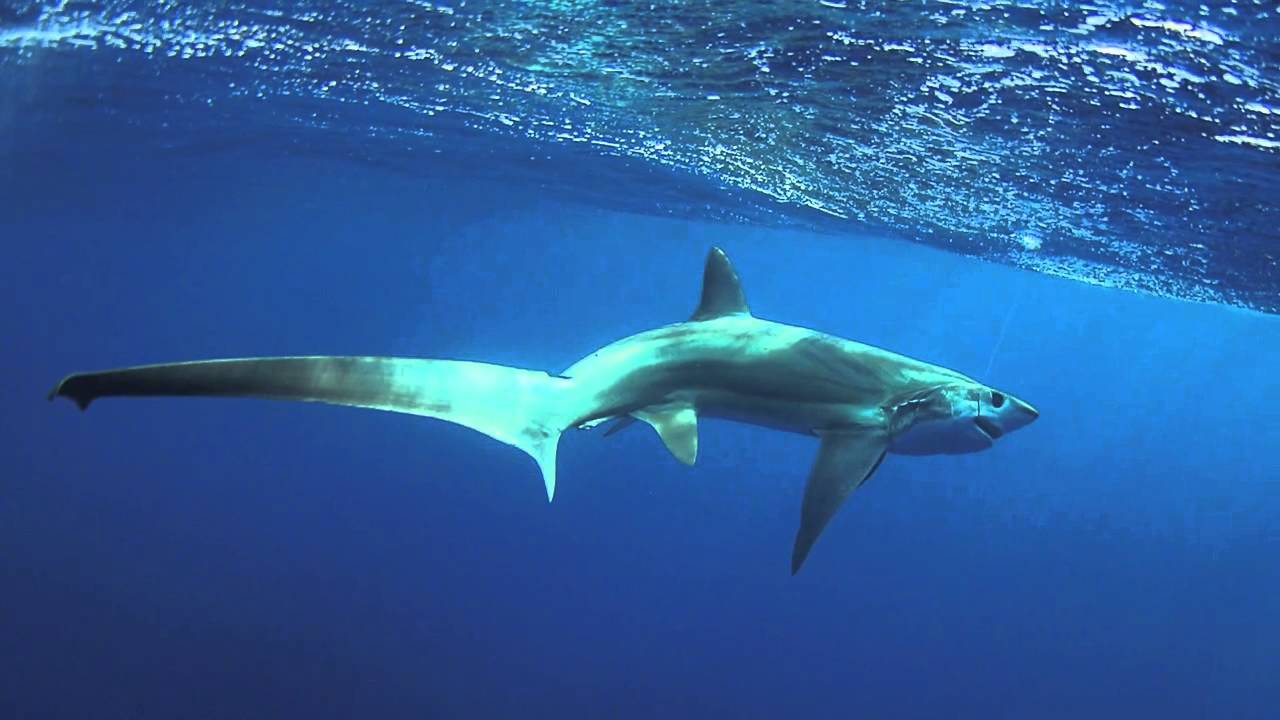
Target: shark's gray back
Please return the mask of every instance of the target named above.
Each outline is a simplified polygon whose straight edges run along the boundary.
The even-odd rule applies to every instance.
[[[580,360],[562,373],[593,398],[589,415],[581,420],[587,423],[680,398],[696,404],[699,414],[727,417],[807,433],[834,421],[856,421],[853,415],[890,405],[898,395],[910,394],[940,379],[958,377],[955,373],[901,355],[800,327],[760,319],[749,315],[732,315],[703,320],[678,323],[636,334],[613,343]],[[811,406],[812,416],[793,409],[779,414],[783,406]]]

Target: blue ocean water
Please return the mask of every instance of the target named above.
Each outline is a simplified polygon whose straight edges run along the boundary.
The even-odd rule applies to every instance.
[[[1280,332],[1275,250],[1277,16],[1266,5],[1093,7],[823,3],[745,16],[728,4],[642,10],[625,3],[326,5],[7,3],[0,14],[0,230],[4,251],[0,417],[0,717],[430,717],[1274,717],[1280,704],[1280,473],[1271,450],[1280,444]],[[371,354],[461,358],[557,371],[619,336],[686,318],[696,303],[705,253],[716,244],[733,257],[756,315],[865,341],[963,371],[1035,403],[1042,419],[977,455],[890,459],[834,520],[798,577],[787,571],[813,440],[714,420],[703,423],[698,466],[680,466],[649,430],[568,433],[561,444],[556,501],[548,506],[536,468],[522,453],[452,424],[356,409],[244,400],[103,400],[85,414],[43,395],[64,373],[149,362],[258,355]],[[986,60],[981,104],[939,79],[925,94],[959,114],[905,125],[911,76],[959,77],[965,47]],[[1114,127],[1100,103],[1125,86],[1145,120]],[[1079,187],[1038,191],[1042,179],[1087,171]],[[841,109],[818,102],[835,86],[860,100]],[[911,148],[936,150],[932,164],[900,157]],[[1030,88],[1027,98],[991,98],[996,88]],[[849,135],[828,164],[832,129]],[[987,155],[984,172],[954,158]],[[837,46],[866,53],[830,61]]]

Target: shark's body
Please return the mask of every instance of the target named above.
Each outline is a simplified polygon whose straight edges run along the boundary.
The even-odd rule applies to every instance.
[[[716,417],[820,437],[821,447],[807,486],[792,559],[792,573],[798,571],[815,540],[849,494],[871,476],[887,453],[920,454],[971,452],[990,447],[999,437],[1034,420],[1038,413],[1024,402],[989,388],[957,372],[873,347],[798,327],[757,319],[749,311],[736,274],[723,252],[713,248],[707,260],[701,301],[691,320],[639,333],[601,348],[558,375],[474,362],[377,357],[302,357],[219,360],[144,366],[68,376],[50,395],[71,397],[83,410],[96,397],[112,395],[182,395],[258,397],[310,401],[372,408],[438,418],[464,425],[528,452],[541,468],[549,500],[554,495],[556,446],[562,431],[618,420],[613,432],[638,419],[652,426],[679,461],[692,465],[697,457],[697,418]]]

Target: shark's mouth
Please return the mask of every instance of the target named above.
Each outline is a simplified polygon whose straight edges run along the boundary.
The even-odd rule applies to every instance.
[[[997,424],[986,418],[980,416],[973,419],[977,427],[993,441],[1000,438],[1004,432]]]

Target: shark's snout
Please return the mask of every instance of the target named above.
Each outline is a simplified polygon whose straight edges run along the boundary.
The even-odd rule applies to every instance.
[[[1022,420],[1020,427],[1027,425],[1039,418],[1040,415],[1037,409],[1024,401],[1014,398],[1012,404],[1015,409],[1014,415]]]
[[[1032,405],[1018,398],[993,391],[991,400],[995,411],[992,424],[997,426],[999,433],[991,433],[987,428],[983,428],[993,439],[1026,426],[1035,421],[1039,416],[1039,412]]]

